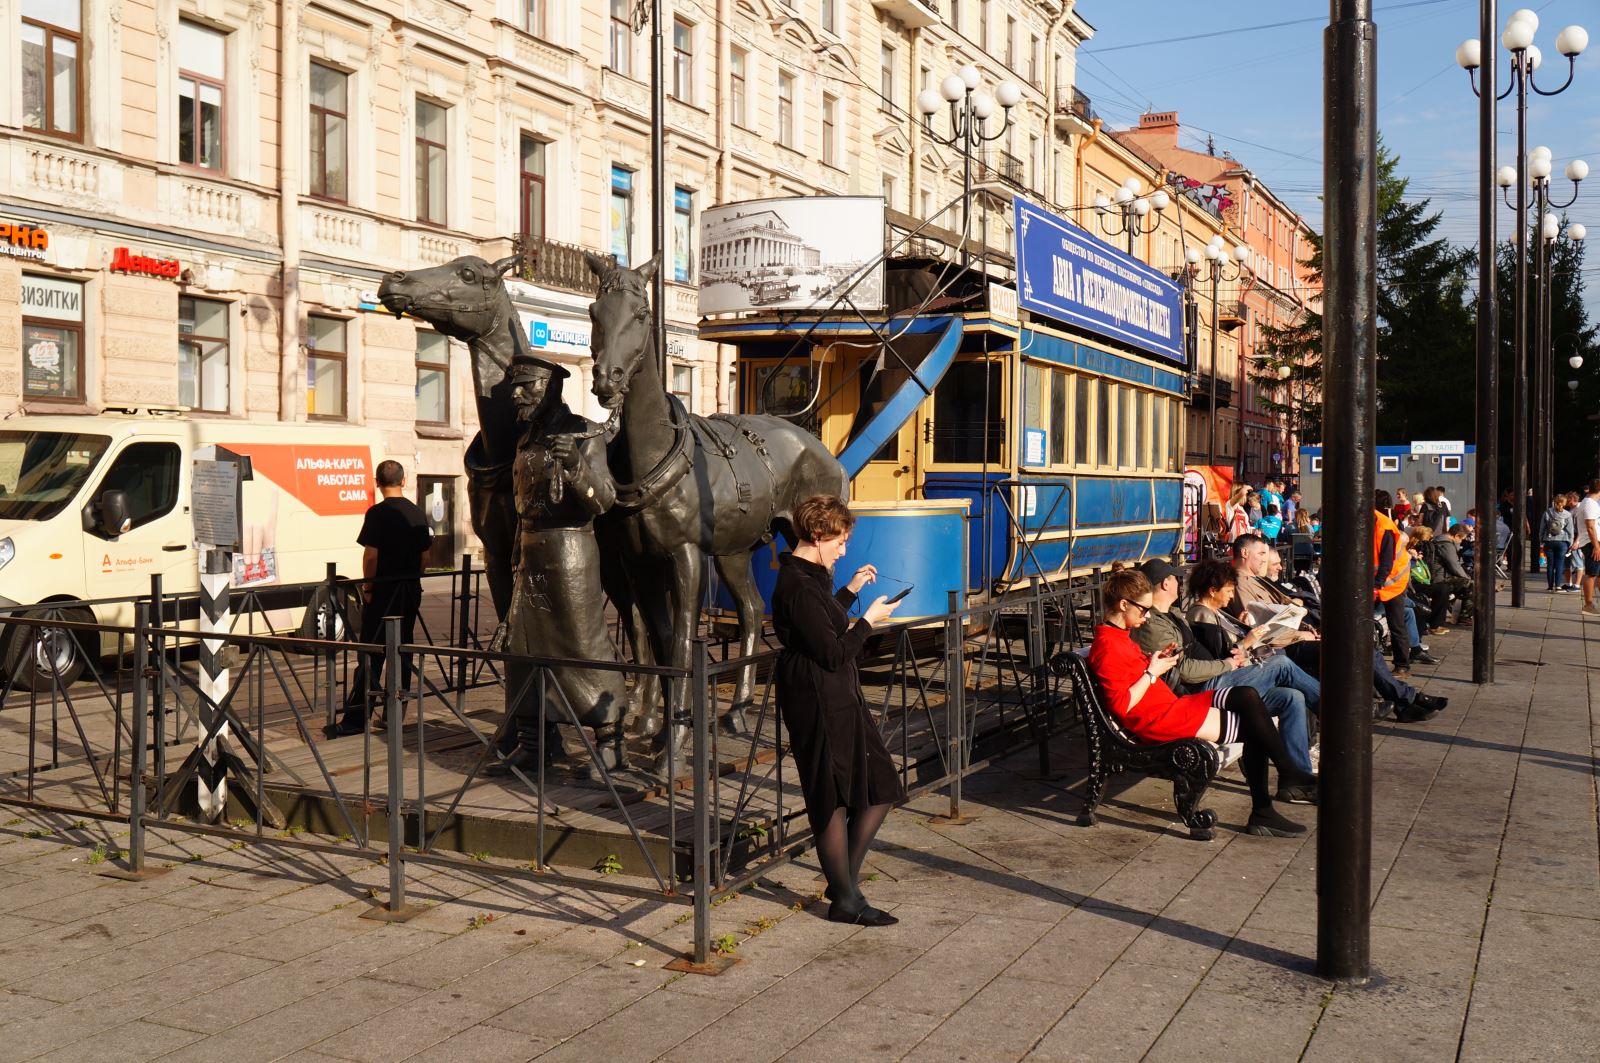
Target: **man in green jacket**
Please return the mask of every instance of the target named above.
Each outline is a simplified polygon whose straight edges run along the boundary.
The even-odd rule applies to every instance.
[[[1245,651],[1236,649],[1227,660],[1215,660],[1196,639],[1184,617],[1173,608],[1180,595],[1180,569],[1157,557],[1139,566],[1153,586],[1152,608],[1144,624],[1130,632],[1137,646],[1152,655],[1171,643],[1178,645],[1179,663],[1162,677],[1180,694],[1240,685],[1256,689],[1269,713],[1278,719],[1280,733],[1292,760],[1305,772],[1314,773],[1308,738],[1309,716],[1320,703],[1320,683],[1279,652],[1261,663],[1251,663]],[[1287,787],[1279,790],[1277,799],[1298,803],[1316,803],[1316,791],[1309,787]]]

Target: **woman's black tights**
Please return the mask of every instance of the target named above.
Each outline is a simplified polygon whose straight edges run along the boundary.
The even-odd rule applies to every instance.
[[[1290,760],[1282,739],[1256,690],[1242,686],[1228,688],[1224,707],[1239,718],[1244,749],[1241,758],[1241,767],[1251,793],[1254,807],[1259,810],[1271,806],[1271,792],[1268,785],[1267,765],[1269,760],[1278,767],[1280,786],[1301,786],[1315,784],[1315,778],[1299,771]]]
[[[836,809],[828,823],[816,839],[816,852],[828,885],[827,896],[844,910],[854,912],[865,906],[866,901],[857,884],[866,853],[892,805],[886,803],[872,806],[852,814],[843,808]]]

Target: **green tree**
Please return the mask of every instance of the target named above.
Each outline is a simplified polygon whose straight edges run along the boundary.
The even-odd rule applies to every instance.
[[[1474,325],[1469,283],[1474,256],[1437,235],[1441,217],[1427,199],[1408,200],[1408,179],[1398,174],[1399,158],[1379,143],[1377,176],[1378,441],[1403,442],[1418,438],[1472,438]],[[1265,329],[1262,352],[1267,356],[1251,376],[1261,389],[1260,405],[1270,411],[1292,416],[1304,438],[1320,439],[1323,321],[1320,312],[1310,312],[1301,321],[1280,329]],[[1306,264],[1316,286],[1321,284],[1323,245],[1319,237]],[[1286,381],[1278,374],[1284,365],[1290,370]]]

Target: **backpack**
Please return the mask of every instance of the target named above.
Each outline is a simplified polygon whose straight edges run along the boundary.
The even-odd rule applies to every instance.
[[[1547,512],[1543,528],[1542,538],[1546,540],[1556,539],[1561,535],[1564,529],[1564,523],[1552,512]]]

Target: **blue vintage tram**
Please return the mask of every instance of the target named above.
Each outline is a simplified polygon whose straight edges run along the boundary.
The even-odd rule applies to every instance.
[[[1179,291],[1170,279],[1070,224],[1019,200],[1015,206],[1018,252],[1012,284],[971,272],[943,299],[913,298],[901,312],[866,314],[855,311],[764,313],[704,320],[700,336],[737,347],[739,410],[785,415],[808,425],[834,450],[852,477],[852,505],[861,517],[850,554],[879,565],[885,592],[916,586],[900,616],[930,615],[945,611],[950,591],[963,601],[990,597],[1034,576],[1054,579],[1179,550],[1182,527],[1182,454],[1186,376]],[[937,264],[890,258],[888,304],[895,307],[895,289],[924,292],[941,288],[895,274],[938,272]],[[758,579],[768,584],[775,568],[776,548],[757,559]]]

